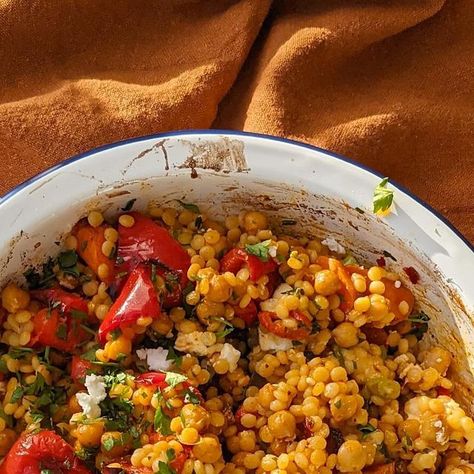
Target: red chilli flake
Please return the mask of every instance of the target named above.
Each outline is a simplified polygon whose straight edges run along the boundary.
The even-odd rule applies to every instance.
[[[420,278],[420,276],[416,269],[415,269],[412,267],[404,267],[403,269],[409,278],[411,282],[411,283],[415,284],[419,282]]]
[[[380,267],[385,267],[386,263],[385,258],[382,256],[377,259],[376,260],[377,265]]]

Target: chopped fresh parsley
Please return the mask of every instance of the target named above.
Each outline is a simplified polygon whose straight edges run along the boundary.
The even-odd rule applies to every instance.
[[[125,212],[130,211],[133,207],[137,199],[135,198],[128,200],[124,207],[121,208],[121,210]]]
[[[346,368],[344,356],[340,347],[336,345],[334,345],[333,349],[333,353],[339,362],[340,366]]]
[[[413,323],[426,324],[430,321],[430,319],[428,315],[427,315],[422,311],[421,310],[418,314],[414,314],[408,317],[408,320]]]
[[[364,425],[357,425],[358,430],[360,431],[362,435],[362,439],[364,439],[371,433],[375,432],[376,430],[376,428],[372,425],[369,423],[368,423]]]
[[[184,393],[184,401],[185,403],[189,403],[197,405],[201,403],[201,399],[192,391],[188,388]]]
[[[66,340],[67,336],[67,328],[66,324],[62,323],[60,324],[59,324],[56,330],[56,335],[59,339]]]
[[[21,385],[17,385],[12,394],[9,402],[13,404],[19,401],[23,396],[24,394],[24,390],[22,386]]]
[[[166,359],[166,360],[171,360],[176,367],[180,367],[182,363],[182,356],[177,355],[173,347],[171,345],[168,350],[168,353]]]
[[[223,318],[217,318],[215,317],[211,319],[219,322],[223,324],[225,328],[221,331],[219,331],[215,333],[217,338],[223,338],[233,332],[235,328],[234,327],[231,323]]]
[[[172,448],[170,448],[166,450],[166,455],[168,462],[172,462],[176,457],[175,450]]]
[[[110,451],[114,448],[115,444],[115,439],[111,437],[109,437],[104,440],[103,439],[102,445],[105,451]]]
[[[340,409],[342,406],[342,399],[338,399],[334,404],[336,408]]]
[[[19,348],[11,347],[9,350],[8,354],[11,358],[16,359],[20,359],[32,353],[33,351],[32,349],[28,348],[23,348],[25,347]]]
[[[377,186],[374,191],[373,198],[373,213],[382,212],[388,210],[392,204],[394,194],[393,190],[387,189],[386,186],[390,178],[385,177]]]
[[[41,469],[40,474],[53,474],[55,473],[51,470],[49,469]]]
[[[266,240],[256,244],[247,244],[245,247],[246,252],[257,257],[262,261],[267,262],[269,258],[269,247],[271,243],[271,240]]]
[[[121,328],[117,328],[111,331],[110,330],[110,334],[112,338],[112,340],[116,340],[122,333],[120,329]]]
[[[343,263],[343,265],[358,265],[358,263],[356,259],[355,259],[353,255],[349,254],[344,258]]]
[[[178,373],[172,372],[166,372],[165,381],[172,388],[187,380],[187,376]]]
[[[88,319],[88,314],[85,312],[79,310],[73,309],[70,312],[72,318],[83,321]]]
[[[49,258],[47,262],[42,265],[42,273],[41,273],[34,269],[30,268],[23,274],[27,282],[29,290],[38,289],[50,287],[55,276],[53,269],[55,263],[53,259]]]
[[[57,260],[59,266],[62,271],[67,274],[78,277],[80,273],[77,266],[78,260],[78,255],[75,250],[69,250],[60,253]]]
[[[429,316],[422,311],[421,310],[418,314],[414,314],[408,317],[408,321],[412,322],[414,325],[413,329],[410,332],[410,334],[415,335],[417,339],[421,339],[428,330],[428,323],[430,320]]]
[[[177,200],[180,205],[185,209],[190,211],[196,214],[200,214],[200,210],[198,206],[192,203],[187,203],[180,200]]]
[[[155,431],[165,436],[172,434],[170,427],[171,420],[169,416],[166,415],[161,407],[158,407],[156,410],[154,420],[154,427]]]
[[[312,322],[312,329],[311,333],[314,334],[320,332],[321,328],[319,323],[317,323],[319,322],[315,320],[313,321]]]
[[[176,474],[176,471],[166,463],[162,461],[159,461],[158,466],[158,470],[156,474]]]

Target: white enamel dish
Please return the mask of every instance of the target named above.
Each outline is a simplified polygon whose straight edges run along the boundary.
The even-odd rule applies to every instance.
[[[333,237],[362,261],[372,262],[386,251],[397,260],[385,257],[388,263],[403,274],[403,267],[413,266],[421,276],[420,284],[412,285],[405,279],[416,295],[419,308],[431,316],[430,330],[425,339],[429,343],[431,338],[449,349],[454,355],[452,378],[455,382],[457,398],[473,413],[471,404],[474,378],[474,288],[472,277],[474,273],[474,250],[460,234],[430,208],[402,188],[390,183],[395,192],[395,212],[382,219],[371,214],[372,193],[382,177],[342,157],[302,143],[249,133],[220,131],[185,131],[134,139],[105,146],[72,158],[19,185],[0,200],[1,241],[0,260],[0,281],[19,279],[27,266],[38,264],[47,256],[58,252],[57,244],[77,220],[93,208],[99,208],[109,214],[117,213],[130,199],[137,199],[134,209],[143,209],[151,198],[164,204],[180,199],[199,204],[201,208],[218,217],[247,208],[261,209],[269,213],[277,225],[289,219],[296,220],[296,225],[283,225],[287,233]]]

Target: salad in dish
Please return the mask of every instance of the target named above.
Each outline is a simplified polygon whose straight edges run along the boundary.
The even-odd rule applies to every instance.
[[[319,239],[275,229],[295,229],[294,222],[274,221],[259,211],[246,210],[217,222],[194,204],[178,201],[175,207],[163,207],[152,201],[145,212],[133,211],[134,199],[111,221],[95,210],[79,221],[65,238],[60,251],[37,268],[24,268],[24,280],[5,282],[1,291],[0,400],[0,474],[177,474],[408,473],[474,473],[474,421],[452,397],[453,386],[448,374],[452,356],[446,348],[419,344],[429,324],[429,316],[419,310],[409,285],[423,285],[423,276],[409,266],[400,275],[391,269],[392,256],[387,254],[372,262],[360,262],[333,238]]]

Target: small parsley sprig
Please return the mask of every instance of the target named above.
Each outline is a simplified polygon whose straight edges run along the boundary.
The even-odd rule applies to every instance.
[[[393,202],[394,194],[393,190],[387,189],[386,185],[387,186],[389,179],[388,177],[385,177],[377,186],[374,191],[373,198],[373,212],[376,213],[383,212],[389,209]]]

